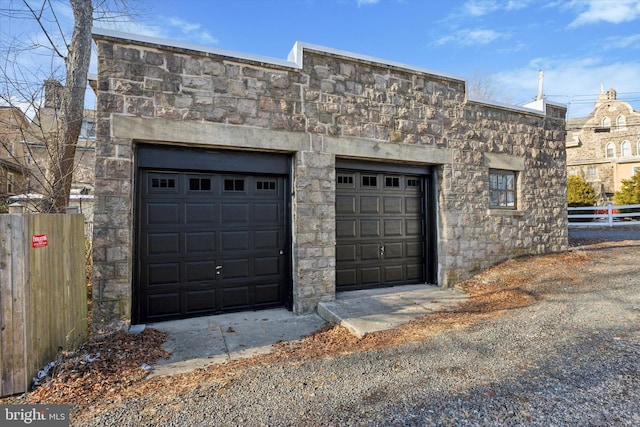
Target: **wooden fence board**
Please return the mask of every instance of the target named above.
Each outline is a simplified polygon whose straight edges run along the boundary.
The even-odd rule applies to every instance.
[[[87,338],[87,311],[84,243],[84,223],[82,215],[43,214],[9,214],[0,216],[0,339],[0,371],[2,387],[0,391],[2,396],[19,393],[26,391],[32,379],[43,366],[55,359],[59,349],[73,350]],[[32,236],[46,234],[49,243],[43,247],[32,248]]]

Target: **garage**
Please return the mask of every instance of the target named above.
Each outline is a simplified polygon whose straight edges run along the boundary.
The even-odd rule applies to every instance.
[[[369,165],[361,163],[339,162],[336,172],[336,291],[346,291],[407,284],[434,283],[435,257],[433,241],[432,201],[430,194],[430,174],[428,169],[386,165]]]
[[[286,305],[291,293],[287,226],[288,214],[289,159],[285,156],[268,154],[168,148],[141,144],[137,151],[137,246],[134,318],[141,322],[153,322],[233,311],[249,310]]]

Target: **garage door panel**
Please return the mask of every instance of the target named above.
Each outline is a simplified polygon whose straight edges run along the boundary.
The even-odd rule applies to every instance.
[[[191,313],[195,313],[205,311],[210,311],[216,308],[216,293],[215,289],[205,289],[199,290],[191,291],[186,294],[186,311]]]
[[[384,259],[398,259],[406,257],[403,250],[404,246],[404,242],[398,242],[392,243],[387,241],[384,245]]]
[[[356,231],[356,221],[352,219],[342,220],[336,221],[336,237],[342,237],[355,238],[357,234]]]
[[[249,248],[249,231],[244,230],[242,231],[223,231],[221,234],[221,248],[223,252],[228,251],[241,250],[246,252]]]
[[[215,280],[216,273],[216,263],[212,260],[203,260],[199,261],[185,261],[185,279],[187,283],[206,282],[210,282]]]
[[[147,282],[149,287],[171,284],[171,285],[180,283],[180,264],[177,262],[165,262],[161,263],[151,263],[147,264]]]
[[[407,258],[422,258],[423,254],[423,246],[422,242],[406,242],[406,254]]]
[[[147,299],[148,313],[149,319],[153,319],[158,317],[173,316],[180,313],[180,295],[177,291],[172,293],[158,294],[149,295]]]
[[[187,225],[202,224],[209,224],[215,221],[215,216],[217,207],[215,203],[185,203],[185,222]]]
[[[256,257],[254,261],[254,277],[267,276],[271,276],[280,274],[280,260],[279,256],[273,256],[269,257]]]
[[[365,214],[369,213],[370,214],[376,214],[380,213],[380,201],[379,197],[375,196],[361,196],[359,200],[360,200],[360,207],[359,212]]]
[[[406,267],[407,277],[407,281],[412,281],[410,282],[418,283],[422,282],[423,268],[422,264],[408,264]]]
[[[360,258],[362,261],[375,260],[380,259],[380,250],[381,246],[377,243],[371,243],[367,244],[360,244]]]
[[[254,301],[256,305],[271,304],[278,302],[281,298],[280,291],[281,293],[281,288],[278,283],[268,283],[266,284],[257,285],[255,289],[255,301]]]
[[[138,215],[139,241],[136,264],[138,271],[136,287],[136,316],[138,321],[156,321],[251,308],[282,305],[289,273],[285,256],[287,240],[285,186],[288,179],[284,176],[256,176],[249,174],[216,173],[157,172],[140,170]]]
[[[336,212],[344,214],[356,214],[356,195],[342,196],[336,195]]]
[[[384,196],[383,201],[384,199],[384,214],[402,214],[403,201],[401,197],[396,197]]]
[[[423,221],[415,219],[406,219],[405,222],[405,235],[412,237],[419,237],[423,235]]]
[[[336,286],[339,287],[349,286],[353,286],[357,284],[357,269],[352,268],[350,269],[341,269],[336,272]]]
[[[360,237],[381,237],[380,228],[380,221],[377,219],[361,219],[360,222]]]
[[[216,251],[216,233],[211,231],[196,231],[192,232],[185,232],[185,254],[199,254],[205,252],[212,252]]]
[[[225,309],[244,307],[249,307],[249,287],[247,286],[239,285],[241,286],[229,287],[222,289],[222,308]]]
[[[357,257],[357,246],[353,244],[349,245],[340,245],[336,246],[336,260],[341,262],[348,261],[356,261]]]
[[[404,265],[386,265],[384,268],[384,281],[388,283],[395,283],[402,282],[404,278],[403,275]]]
[[[283,245],[283,239],[282,234],[280,229],[276,229],[272,230],[258,230],[254,231],[253,235],[254,249],[269,249],[278,250],[282,249]]]
[[[281,221],[280,214],[280,204],[276,203],[255,203],[253,207],[253,221],[256,223],[278,223]]]
[[[248,202],[243,203],[224,203],[221,208],[221,220],[222,224],[248,224],[250,220],[249,213],[249,209],[250,207]]]
[[[157,225],[180,224],[181,221],[180,216],[180,207],[178,203],[174,202],[164,202],[160,203],[147,203],[147,211],[146,220],[148,225]]]
[[[180,253],[180,234],[176,232],[172,233],[149,233],[147,237],[147,243],[145,251],[146,255],[176,255]]]
[[[384,219],[384,237],[396,237],[403,236],[402,219]]]
[[[229,279],[248,278],[250,273],[249,268],[250,263],[248,259],[228,259],[221,262],[222,267],[221,272],[222,278]]]
[[[419,197],[406,197],[404,201],[405,207],[405,212],[409,214],[420,214],[422,211],[422,199]]]
[[[378,284],[382,282],[381,267],[368,267],[361,269],[361,283],[366,285],[369,284]]]

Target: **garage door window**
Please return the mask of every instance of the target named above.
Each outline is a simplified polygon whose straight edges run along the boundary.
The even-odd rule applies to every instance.
[[[229,192],[244,192],[244,180],[242,179],[224,179],[224,191]]]

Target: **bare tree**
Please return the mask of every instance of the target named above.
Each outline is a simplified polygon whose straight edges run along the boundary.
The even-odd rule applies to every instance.
[[[32,174],[33,185],[45,194],[45,200],[42,210],[49,212],[63,212],[69,203],[77,144],[82,127],[85,100],[92,47],[92,31],[95,14],[103,19],[118,20],[119,15],[115,11],[126,11],[125,3],[120,0],[69,0],[68,7],[60,2],[54,4],[51,0],[3,0],[0,10],[0,17],[8,18],[15,22],[23,21],[37,24],[38,32],[34,34],[10,34],[0,28],[0,81],[0,105],[19,107],[33,116],[32,125],[23,132],[23,141],[39,141],[45,146],[46,154],[44,159],[32,155],[30,146],[26,143],[24,156],[30,160],[32,168],[38,159],[41,163],[34,166],[43,173]],[[70,40],[68,35],[70,25],[59,15],[69,7],[73,16]],[[4,154],[0,148],[0,159],[4,155],[14,156],[15,163],[24,165],[25,159],[10,153],[5,145]],[[31,58],[39,57],[39,61],[25,61],[25,52],[29,52]],[[51,107],[45,118],[44,106]],[[57,81],[65,83],[58,85],[50,84]]]
[[[487,76],[475,71],[467,81],[467,91],[469,97],[480,100],[495,101],[507,103],[511,102],[510,97],[503,92],[493,76]]]

